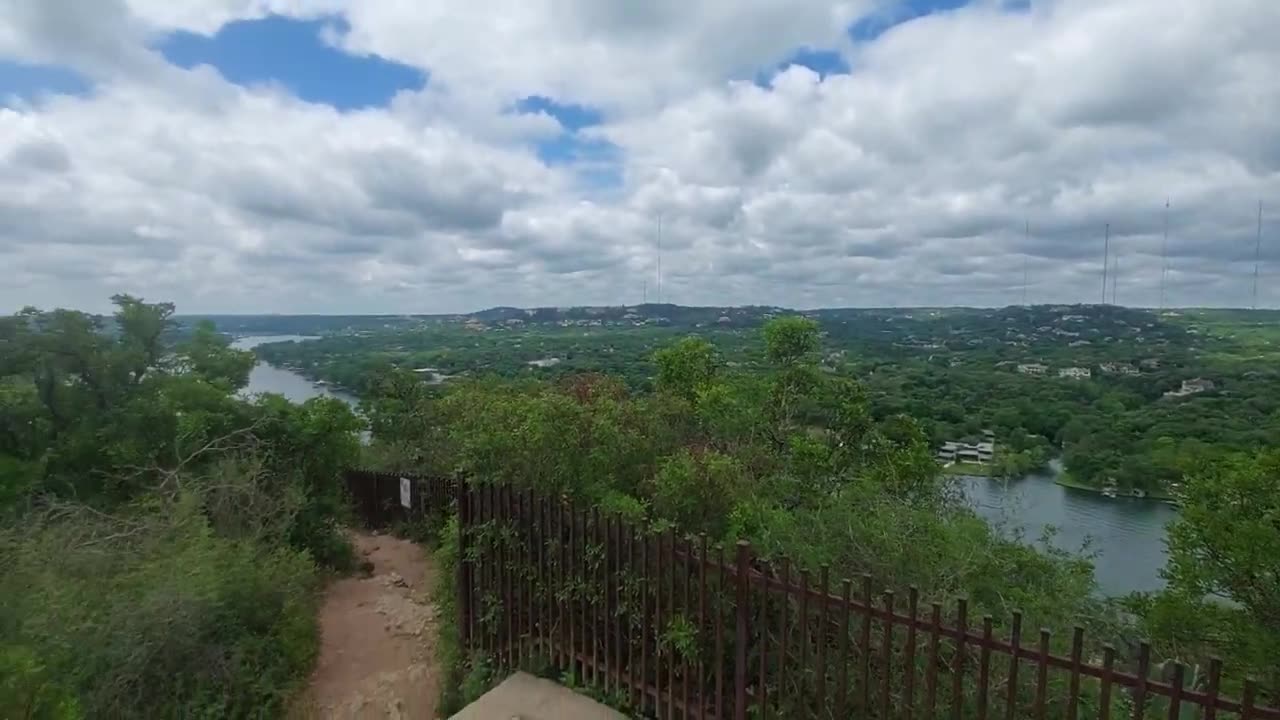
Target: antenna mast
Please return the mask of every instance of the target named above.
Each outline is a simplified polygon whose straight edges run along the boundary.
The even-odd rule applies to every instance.
[[[1102,275],[1102,304],[1106,305],[1107,280],[1108,270],[1110,261],[1109,248],[1109,223],[1105,225],[1104,248],[1104,259]]]
[[[1170,204],[1168,198],[1166,202],[1163,222],[1164,226],[1164,230],[1162,246],[1162,270],[1160,290],[1160,309],[1162,313],[1166,306],[1166,289],[1168,266],[1167,254],[1168,244],[1169,219],[1168,217]]]

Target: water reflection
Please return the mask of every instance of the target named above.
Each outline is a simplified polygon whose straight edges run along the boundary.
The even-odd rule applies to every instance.
[[[248,384],[242,393],[248,395],[259,393],[279,393],[294,402],[302,402],[313,397],[324,396],[340,399],[355,407],[359,400],[353,395],[316,384],[299,374],[286,369],[272,366],[263,362],[258,362],[251,371]],[[262,344],[278,342],[311,340],[315,337],[292,335],[242,337],[232,342],[232,347],[243,350],[248,350]]]
[[[1036,541],[1047,526],[1055,526],[1054,546],[1076,552],[1088,542],[1088,550],[1098,555],[1094,560],[1096,577],[1101,591],[1108,595],[1157,590],[1165,585],[1159,574],[1166,561],[1165,526],[1178,515],[1172,506],[1156,501],[1104,497],[1098,494],[1057,485],[1052,478],[1062,467],[1055,460],[1050,474],[1033,475],[1012,482],[969,477],[961,479],[965,494],[980,515],[1012,532],[1021,530],[1029,540]]]

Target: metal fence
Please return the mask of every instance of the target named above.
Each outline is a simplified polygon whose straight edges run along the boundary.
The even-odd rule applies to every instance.
[[[1121,649],[1088,641],[1080,627],[1063,639],[1025,628],[1019,613],[1002,623],[991,617],[971,618],[963,599],[948,614],[940,602],[923,602],[914,589],[901,598],[889,592],[874,593],[870,577],[833,583],[826,568],[816,574],[756,558],[745,541],[727,549],[700,539],[642,530],[619,519],[505,486],[453,484],[439,478],[422,482],[440,486],[421,495],[438,503],[454,491],[459,518],[458,623],[464,645],[489,657],[499,670],[556,668],[614,701],[658,718],[962,718],[1131,718],[1280,720],[1280,709],[1265,706],[1254,682],[1244,682],[1237,700],[1226,696],[1221,662],[1191,671],[1176,662],[1154,666],[1148,644]]]
[[[344,474],[345,484],[358,518],[368,527],[381,527],[422,518],[430,514],[445,512],[452,507],[458,492],[458,481],[452,477],[411,475],[363,470],[346,470]]]

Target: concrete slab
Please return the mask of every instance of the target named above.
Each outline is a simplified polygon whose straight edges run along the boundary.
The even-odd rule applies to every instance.
[[[627,720],[625,715],[548,680],[518,672],[452,717],[451,720]]]

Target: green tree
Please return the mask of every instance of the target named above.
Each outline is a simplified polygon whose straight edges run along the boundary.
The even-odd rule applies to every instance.
[[[796,316],[773,319],[766,324],[763,331],[767,358],[775,367],[769,412],[776,422],[775,442],[786,444],[786,436],[793,431],[800,416],[811,408],[813,395],[820,385],[819,372],[816,365],[816,354],[819,347],[819,325],[811,319]]]
[[[819,348],[819,324],[814,320],[800,316],[789,316],[771,320],[764,327],[764,337],[767,357],[773,363],[779,366],[792,366],[813,361],[813,356]]]
[[[706,340],[696,337],[688,337],[667,348],[659,350],[654,356],[654,361],[658,368],[657,385],[660,391],[673,393],[691,402],[696,401],[698,394],[710,385],[716,376],[717,366],[714,348]]]
[[[197,324],[190,339],[177,348],[177,353],[189,372],[232,391],[238,391],[247,385],[249,375],[256,361],[252,352],[232,349],[229,340],[217,333],[215,325],[211,321],[203,320]]]
[[[654,477],[653,486],[653,510],[661,517],[687,532],[704,532],[719,538],[726,529],[725,523],[736,499],[748,493],[743,469],[733,457],[713,452],[699,453],[683,450],[663,461]]]
[[[1280,688],[1280,671],[1274,662],[1280,651],[1280,451],[1267,451],[1252,455],[1238,455],[1202,467],[1188,475],[1179,496],[1183,509],[1168,531],[1169,561],[1163,573],[1169,585],[1146,606],[1147,620],[1156,638],[1163,638],[1168,653],[1190,660],[1203,659],[1212,654],[1228,655],[1264,678],[1267,687]]]
[[[250,402],[236,396],[254,362],[251,354],[232,350],[211,324],[198,325],[183,344],[174,347],[173,306],[121,295],[110,319],[62,309],[45,312],[29,308],[0,322],[0,568],[0,717],[244,717],[283,714],[285,699],[309,669],[316,645],[313,610],[318,566],[344,567],[352,554],[336,523],[343,517],[341,472],[358,458],[360,421],[341,401],[319,398],[299,406],[270,394]]]
[[[115,350],[119,357],[116,361],[128,374],[128,381],[135,385],[140,382],[146,374],[159,366],[165,351],[161,341],[165,333],[171,328],[174,309],[173,303],[146,303],[142,299],[121,293],[110,298],[117,308],[114,317],[119,336]]]

